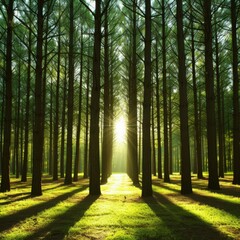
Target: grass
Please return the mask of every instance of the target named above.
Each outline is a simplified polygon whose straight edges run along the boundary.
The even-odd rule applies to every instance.
[[[17,180],[12,179],[12,191],[7,193],[0,193],[0,239],[8,240],[13,239],[59,239],[116,239],[120,240],[137,239],[179,240],[184,239],[240,239],[240,187],[231,185],[231,175],[220,180],[221,190],[215,192],[207,190],[207,180],[199,180],[193,177],[193,195],[180,195],[180,175],[171,175],[171,183],[165,183],[157,178],[153,178],[153,185],[154,197],[142,199],[140,189],[133,186],[126,174],[113,174],[108,184],[101,186],[102,195],[98,197],[88,196],[88,181],[83,179],[69,186],[64,185],[62,180],[53,183],[47,178],[43,178],[43,196],[31,198],[30,193],[30,182],[22,183]]]

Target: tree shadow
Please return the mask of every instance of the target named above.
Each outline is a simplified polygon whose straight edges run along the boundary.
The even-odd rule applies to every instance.
[[[195,201],[195,202],[199,202],[206,205],[216,208],[220,210],[225,210],[223,211],[227,212],[232,215],[238,217],[236,218],[240,218],[240,203],[236,203],[230,202],[220,199],[216,197],[201,195],[197,193],[195,193],[191,195],[187,195],[187,197]]]
[[[20,193],[18,194],[14,194],[6,197],[7,199],[7,201],[2,203],[0,203],[0,205],[7,205],[11,203],[17,202],[31,198],[32,197],[28,194],[30,193]]]
[[[68,233],[70,228],[76,223],[83,217],[85,212],[89,209],[92,204],[97,200],[99,196],[91,196],[89,195],[79,202],[62,214],[61,214],[54,219],[55,220],[42,228],[37,230],[37,231],[26,238],[26,240],[38,239],[53,240],[55,239],[58,240],[64,239],[65,237]]]
[[[205,222],[197,216],[187,211],[173,203],[168,199],[164,196],[154,191],[154,197],[148,198],[144,200],[156,215],[165,225],[171,232],[172,239],[193,239],[210,240],[208,239],[217,240],[223,240],[227,239],[227,236],[220,232],[209,224]],[[159,239],[164,239],[163,237]]]
[[[67,199],[77,193],[83,191],[88,188],[88,185],[78,188],[73,190],[57,197],[50,200],[46,202],[40,203],[36,205],[27,208],[19,211],[15,213],[2,217],[0,217],[0,222],[4,223],[5,224],[0,224],[0,233],[11,228],[18,223],[26,219],[38,214],[40,212],[53,207],[58,204],[58,203]]]

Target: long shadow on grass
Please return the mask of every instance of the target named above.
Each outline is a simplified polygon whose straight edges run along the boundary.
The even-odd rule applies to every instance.
[[[202,195],[195,192],[193,192],[193,194],[188,195],[184,195],[189,198],[190,198],[195,201],[212,207],[217,208],[220,210],[223,210],[229,213],[234,216],[239,217],[240,217],[240,203],[235,203],[226,201],[221,199],[217,197],[209,196]],[[157,186],[163,188],[176,192],[180,192],[179,193],[181,192],[173,188],[163,185]],[[220,191],[216,192],[218,193],[225,194]]]
[[[9,229],[21,221],[22,221],[33,216],[38,214],[40,212],[53,207],[59,203],[59,202],[63,201],[77,193],[85,190],[85,189],[89,187],[86,185],[61,195],[57,197],[46,202],[40,203],[17,212],[0,218],[0,222],[3,224],[0,224],[0,233],[4,231]]]
[[[4,199],[5,198],[6,200],[6,202],[0,203],[0,205],[7,205],[12,203],[17,202],[31,198],[33,197],[28,193],[30,192],[25,192],[23,193],[19,193],[13,194],[11,193],[5,196],[4,197],[4,198],[0,198],[0,199]],[[44,193],[61,187],[61,188],[65,186],[65,188],[69,187],[63,184],[61,184],[53,187],[48,187],[48,189],[45,185],[43,192]],[[24,189],[28,187],[29,186],[24,186],[19,188],[18,189],[24,188],[22,189]]]
[[[17,194],[8,196],[7,199],[10,199],[5,202],[1,203],[0,204],[1,205],[8,205],[8,204],[24,200],[28,199],[32,196],[29,195],[29,193],[20,193],[22,194]]]
[[[182,239],[190,239],[195,240],[193,239],[210,240],[208,239],[217,240],[224,240],[228,238],[222,233],[218,231],[210,225],[200,219],[200,218],[193,214],[176,205],[170,201],[162,195],[154,191],[154,198],[151,198],[144,200],[156,215],[168,228],[171,232],[171,239],[179,240]],[[158,234],[161,235],[161,233]]]
[[[84,214],[90,207],[98,198],[98,196],[91,196],[89,195],[75,205],[67,210],[65,213],[59,215],[50,223],[44,227],[40,229],[39,229],[34,233],[25,239],[27,240],[38,239],[53,240],[62,240],[68,233],[70,228],[81,219],[84,215]]]
[[[188,197],[197,202],[216,208],[220,209],[218,210],[223,210],[238,218],[240,217],[240,203],[236,203],[225,201],[216,197],[214,197],[206,196],[195,193],[193,194],[186,197]]]

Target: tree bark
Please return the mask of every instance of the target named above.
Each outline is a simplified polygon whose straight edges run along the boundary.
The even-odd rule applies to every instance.
[[[195,49],[194,31],[193,22],[194,21],[193,17],[191,1],[190,2],[190,14],[191,34],[191,50],[192,70],[192,77],[193,85],[194,105],[194,127],[195,135],[196,147],[195,152],[196,156],[197,168],[197,175],[199,179],[203,179],[202,168],[202,149],[201,140],[200,127],[200,123],[199,118],[200,120],[198,108],[198,98],[197,85],[196,68]]]
[[[232,35],[232,59],[233,81],[233,184],[240,184],[240,151],[239,146],[240,136],[240,132],[239,134],[240,129],[239,124],[240,124],[239,115],[239,86],[238,65],[238,56],[237,35],[237,19],[236,6],[236,2],[235,0],[231,0],[231,13]]]
[[[214,82],[213,60],[212,37],[212,28],[211,19],[212,15],[211,10],[211,0],[207,1],[204,1],[204,31],[205,53],[205,81],[206,101],[207,123],[207,133],[208,151],[208,155],[209,177],[208,188],[216,190],[220,188],[219,186],[218,173],[217,158],[216,135],[216,128],[215,105]]]
[[[166,23],[165,18],[165,0],[162,0],[162,62],[163,66],[162,67],[163,95],[163,108],[164,128],[164,182],[170,182],[169,171],[169,152],[168,125],[168,115],[167,96],[167,88],[166,69],[166,38],[165,27]]]
[[[32,186],[31,195],[36,196],[42,195],[41,181],[42,175],[43,148],[44,135],[43,120],[43,80],[43,72],[42,68],[43,54],[42,52],[43,48],[43,26],[44,18],[43,14],[44,0],[38,0],[37,26],[37,48],[36,65],[35,88],[35,116],[34,120],[33,139],[33,163],[32,182]]]
[[[6,54],[6,63],[5,80],[6,92],[5,100],[5,104],[4,133],[3,152],[2,159],[2,169],[1,188],[1,192],[11,191],[10,190],[10,179],[9,172],[10,156],[11,136],[12,114],[12,47],[13,25],[13,17],[14,13],[13,6],[14,0],[9,0],[7,5],[5,2],[4,5],[7,11],[7,38],[6,47],[7,45]]]
[[[80,77],[79,92],[79,96],[78,105],[79,103],[78,116],[77,130],[76,139],[76,152],[74,164],[74,181],[78,181],[78,177],[80,161],[80,150],[81,152],[80,143],[80,138],[82,119],[82,94],[83,76],[83,50],[84,46],[83,41],[83,31],[81,28],[81,43],[80,66]]]
[[[137,4],[136,0],[134,0],[132,4],[132,14],[133,12],[132,21],[132,47],[130,63],[129,86],[129,102],[128,125],[127,133],[128,137],[128,163],[129,175],[132,180],[134,185],[138,185],[139,184],[138,173],[138,151],[137,144],[138,146],[137,124],[137,57],[137,46],[136,42],[137,30],[136,8]]]
[[[108,12],[107,8],[105,12],[104,25],[104,55],[104,111],[103,128],[103,132],[102,153],[102,174],[101,183],[103,184],[107,183],[108,175],[108,166],[110,163],[110,153],[108,148],[110,144],[110,114],[110,106],[109,79],[109,45],[108,18]]]
[[[160,89],[159,76],[159,57],[157,45],[156,43],[156,99],[157,117],[157,147],[158,145],[157,153],[158,159],[157,157],[158,167],[158,178],[161,179],[162,179],[162,156],[161,146],[162,148],[161,141],[161,136],[160,111],[160,97],[159,93]]]
[[[89,191],[90,195],[101,195],[100,184],[100,172],[99,139],[99,126],[100,104],[100,82],[101,72],[100,67],[101,45],[101,0],[95,0],[95,13],[94,17],[95,19],[94,42],[93,66],[93,83],[91,95],[90,116],[90,135],[89,150],[90,172],[90,182]]]
[[[68,86],[68,99],[67,126],[67,150],[66,165],[65,180],[65,184],[71,184],[72,182],[72,154],[73,148],[72,150],[73,139],[72,141],[73,133],[73,121],[74,93],[74,41],[74,1],[70,0],[69,11],[70,16],[69,21],[70,21],[69,40],[69,52],[68,56],[69,62],[69,68],[68,75],[69,79]]]
[[[151,139],[150,135],[151,105],[151,87],[152,89],[151,82],[151,0],[146,0],[145,3],[145,42],[144,57],[145,55],[144,64],[144,90],[143,113],[143,138],[142,173],[142,197],[152,196],[152,190],[151,167]]]
[[[188,109],[187,86],[186,70],[185,59],[184,39],[183,26],[183,17],[182,0],[177,0],[177,33],[178,55],[178,63],[179,69],[178,73],[179,91],[180,113],[180,127],[181,149],[181,194],[187,194],[192,193],[191,175],[190,158],[189,134],[188,121]]]
[[[30,102],[30,97],[31,77],[31,63],[32,59],[31,55],[32,47],[32,33],[30,29],[29,31],[28,34],[28,54],[27,73],[27,82],[26,97],[25,116],[25,122],[24,145],[24,155],[22,169],[22,175],[21,180],[22,182],[26,182],[27,180],[28,164],[29,154],[29,130]],[[30,0],[29,4],[30,8],[32,5],[32,1]],[[30,28],[31,29],[32,23],[30,22],[29,24]]]

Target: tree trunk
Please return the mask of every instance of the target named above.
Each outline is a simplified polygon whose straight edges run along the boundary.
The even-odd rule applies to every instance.
[[[90,195],[101,195],[100,184],[100,172],[99,139],[99,126],[100,104],[100,83],[101,71],[100,67],[101,47],[101,0],[95,0],[96,8],[94,17],[95,17],[94,45],[93,62],[93,83],[91,95],[90,116],[90,137],[89,150],[90,172],[90,182],[89,191]]]
[[[136,38],[137,34],[136,17],[136,4],[137,4],[136,0],[134,0],[132,4],[132,11],[133,15],[132,20],[132,49],[130,63],[130,67],[129,72],[130,70],[129,79],[129,102],[128,125],[128,133],[127,131],[128,139],[128,153],[129,175],[133,182],[133,184],[137,185],[139,184],[138,173],[138,151],[137,144],[138,146],[137,125],[137,57],[137,49]]]
[[[86,98],[86,119],[85,136],[85,142],[84,159],[84,178],[88,178],[89,172],[89,160],[88,156],[89,134],[89,91],[90,71],[90,62],[88,57],[88,64],[87,62],[88,68],[87,75]]]
[[[194,127],[195,135],[196,147],[195,152],[196,156],[197,168],[197,175],[199,179],[202,179],[203,178],[202,169],[202,151],[201,140],[199,115],[198,106],[198,96],[197,87],[196,68],[195,49],[194,34],[193,21],[194,21],[193,17],[191,1],[190,2],[190,9],[191,13],[190,14],[191,34],[191,50],[192,70],[192,77],[193,85],[194,105]]]
[[[59,138],[59,93],[60,83],[61,57],[61,49],[60,26],[61,28],[60,19],[59,21],[59,29],[58,34],[59,32],[58,41],[57,62],[57,73],[56,86],[55,113],[54,128],[53,147],[53,181],[59,180],[58,179],[58,167],[59,163],[58,158],[58,152],[59,146],[58,142]]]
[[[218,170],[217,158],[216,135],[216,128],[215,105],[214,82],[213,59],[212,39],[211,8],[211,0],[207,1],[204,1],[204,34],[205,40],[204,38],[205,46],[205,78],[206,100],[207,124],[207,130],[208,152],[209,179],[208,185],[209,189],[215,189],[215,190],[219,189]]]
[[[240,129],[239,124],[240,124],[239,115],[239,86],[238,65],[238,56],[237,35],[237,17],[236,6],[236,2],[235,0],[231,0],[231,13],[232,35],[232,51],[233,57],[232,61],[233,79],[233,184],[240,184],[240,150],[239,146],[240,136],[240,132],[239,134]]]
[[[66,167],[65,184],[71,184],[72,182],[72,154],[73,148],[72,150],[73,139],[72,141],[73,133],[73,120],[74,90],[74,38],[74,1],[70,0],[69,11],[70,17],[69,21],[70,21],[69,42],[69,52],[68,56],[69,62],[69,68],[68,75],[69,79],[68,86],[68,102],[67,123],[67,150]]]
[[[103,184],[107,183],[108,175],[108,166],[110,163],[110,155],[109,148],[110,140],[109,136],[110,126],[110,100],[109,95],[110,97],[109,88],[109,47],[108,18],[108,12],[107,8],[105,12],[104,25],[104,111],[103,128],[103,132],[102,153],[102,174],[101,183]]]
[[[37,48],[36,65],[35,88],[35,116],[34,120],[33,139],[33,162],[32,185],[31,195],[36,196],[42,195],[41,181],[42,175],[43,148],[43,143],[44,131],[43,124],[44,126],[43,119],[43,72],[42,68],[43,52],[42,54],[43,46],[43,25],[44,19],[43,12],[44,0],[38,0],[37,26]]]
[[[24,146],[24,155],[22,169],[22,175],[21,180],[22,182],[26,182],[27,180],[28,164],[29,156],[29,125],[30,105],[30,97],[31,77],[31,63],[32,59],[31,55],[32,49],[32,33],[30,29],[29,31],[28,34],[28,54],[27,73],[27,82],[26,97],[25,116],[25,123]],[[32,1],[30,0],[29,4],[30,8],[32,5]],[[29,24],[30,28],[31,29],[32,23],[30,22]]]
[[[74,166],[74,181],[78,181],[78,177],[80,161],[80,136],[81,130],[82,114],[82,94],[83,76],[83,47],[84,49],[83,40],[83,30],[81,30],[81,43],[80,66],[80,79],[79,92],[79,96],[78,105],[79,103],[78,116],[77,130],[76,139],[76,152]]]
[[[178,64],[179,68],[178,77],[179,86],[180,118],[180,126],[181,148],[181,194],[187,194],[192,193],[191,175],[190,158],[189,134],[188,121],[188,109],[187,86],[186,70],[185,59],[184,39],[183,26],[183,19],[182,0],[177,0],[177,33],[178,55]]]
[[[155,142],[155,130],[154,113],[154,96],[153,98],[154,94],[152,90],[152,101],[151,116],[152,128],[151,126],[152,134],[152,142],[151,140],[152,144],[152,172],[153,176],[156,176],[156,159]]]
[[[167,97],[167,88],[166,69],[166,41],[165,24],[166,26],[165,17],[165,0],[162,0],[162,62],[163,66],[162,67],[163,95],[163,107],[164,127],[164,182],[170,182],[169,171],[169,157],[168,128],[168,116]]]
[[[142,163],[142,197],[152,196],[152,190],[151,167],[151,139],[150,135],[151,103],[151,87],[152,89],[151,82],[151,0],[146,0],[145,3],[145,42],[144,57],[145,55],[144,64],[144,90],[143,113],[143,153],[142,158],[143,156]]]
[[[221,92],[220,73],[219,53],[219,45],[217,31],[217,22],[216,17],[215,15],[214,21],[215,29],[214,33],[215,37],[215,54],[216,60],[215,58],[216,64],[216,71],[217,91],[217,107],[218,111],[217,112],[218,132],[218,142],[219,148],[218,146],[219,152],[219,177],[225,178],[224,177],[224,153],[223,136],[224,128],[222,114],[221,98],[222,98]]]
[[[61,141],[60,164],[60,177],[63,178],[64,178],[64,172],[65,164],[64,158],[65,160],[65,134],[66,112],[65,107],[66,109],[67,95],[67,91],[66,93],[67,85],[67,60],[65,57],[65,64],[64,79],[63,96],[62,111],[62,115],[61,124],[62,122],[61,131]]]
[[[159,78],[159,57],[157,45],[156,43],[156,99],[157,117],[157,147],[158,145],[157,152],[157,156],[158,156],[157,160],[158,164],[158,178],[161,179],[162,179],[162,162],[161,139],[161,132],[160,115],[160,97],[159,93],[160,89]],[[158,40],[155,41],[158,42]]]
[[[2,169],[1,188],[1,192],[11,191],[10,190],[10,180],[9,171],[10,157],[11,135],[12,113],[12,43],[13,21],[13,14],[14,16],[13,4],[14,0],[9,0],[7,5],[6,2],[4,5],[7,11],[7,38],[6,47],[7,45],[6,54],[6,63],[5,82],[6,86],[5,107],[4,132],[3,154],[2,157]]]

